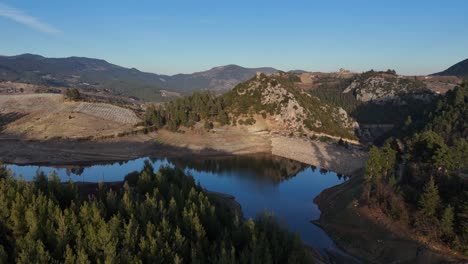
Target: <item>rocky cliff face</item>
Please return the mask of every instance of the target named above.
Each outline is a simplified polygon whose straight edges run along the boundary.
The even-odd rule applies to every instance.
[[[391,101],[401,103],[405,103],[399,99],[403,96],[409,95],[415,99],[426,100],[430,99],[433,93],[428,89],[425,84],[418,80],[407,77],[405,77],[387,74],[377,74],[369,76],[365,73],[354,80],[342,93],[353,93],[357,100],[364,102],[371,102],[382,103]]]

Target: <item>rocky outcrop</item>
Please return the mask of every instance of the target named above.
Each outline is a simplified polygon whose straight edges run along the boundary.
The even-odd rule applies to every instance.
[[[373,102],[380,103],[392,101],[393,103],[404,104],[405,100],[400,100],[402,96],[410,95],[412,98],[420,100],[429,100],[434,94],[428,89],[427,89],[425,84],[418,80],[399,76],[395,76],[387,74],[380,75],[376,75],[368,77],[363,77],[355,79],[342,93],[353,93],[357,100],[364,102]]]
[[[269,115],[272,120],[276,123],[279,130],[297,132],[318,132],[331,135],[352,138],[354,134],[354,130],[358,125],[348,114],[344,109],[327,104],[309,93],[297,88],[286,78],[277,75],[269,77],[263,74],[257,74],[256,77],[234,88],[229,96],[234,102],[234,112],[239,111],[245,114],[256,114]],[[247,101],[250,106],[246,109]]]

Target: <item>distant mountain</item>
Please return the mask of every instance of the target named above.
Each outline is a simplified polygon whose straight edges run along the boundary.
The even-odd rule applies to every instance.
[[[254,68],[246,68],[236,65],[227,65],[223,66],[215,67],[207,71],[193,73],[191,74],[179,74],[171,76],[166,80],[168,85],[171,87],[177,87],[177,89],[192,91],[192,90],[207,89],[218,91],[226,91],[234,87],[234,86],[255,76],[256,72],[261,72],[269,75],[279,70],[270,67]]]
[[[456,64],[441,72],[432,74],[432,75],[439,76],[456,76],[464,79],[468,79],[468,59],[466,59]]]
[[[291,70],[287,72],[293,74],[299,74],[306,73],[308,72],[303,70],[297,69],[295,70]]]
[[[161,100],[169,93],[161,91],[166,90],[182,93],[188,93],[199,90],[227,91],[237,84],[254,76],[256,72],[262,72],[266,74],[270,74],[278,70],[271,68],[246,68],[235,65],[231,65],[216,67],[207,71],[190,74],[179,74],[171,76],[142,72],[134,68],[130,69],[109,63],[104,60],[80,57],[56,58],[48,58],[32,54],[24,54],[15,56],[0,56],[0,81],[6,81],[21,82],[40,85],[53,86],[74,87],[92,90],[108,90],[115,94],[134,96],[147,100]]]

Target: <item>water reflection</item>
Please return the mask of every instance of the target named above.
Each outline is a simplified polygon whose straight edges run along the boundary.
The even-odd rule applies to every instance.
[[[285,180],[293,177],[310,166],[297,161],[281,158],[281,157],[265,155],[257,155],[253,156],[235,156],[227,158],[220,157],[207,159],[205,158],[172,158],[168,159],[168,162],[181,169],[203,173],[209,172],[218,176],[229,175],[232,171],[236,177],[251,177],[255,181],[260,181],[268,183],[277,184]]]
[[[126,174],[143,169],[145,161],[149,161],[156,170],[162,165],[178,167],[190,175],[205,188],[209,190],[233,195],[240,204],[246,217],[254,217],[260,212],[264,210],[272,212],[277,216],[286,221],[290,229],[299,233],[304,242],[316,248],[336,250],[336,246],[323,230],[310,223],[310,220],[316,219],[321,215],[313,200],[321,191],[344,181],[345,179],[335,173],[324,170],[319,170],[314,167],[298,162],[278,157],[266,156],[238,156],[205,158],[201,157],[160,159],[143,158],[122,162],[107,164],[69,165],[65,166],[7,165],[17,176],[21,174],[27,180],[31,180],[38,170],[48,173],[55,170],[62,181],[66,181],[70,179],[74,181],[93,182],[106,181],[110,182],[123,180]]]

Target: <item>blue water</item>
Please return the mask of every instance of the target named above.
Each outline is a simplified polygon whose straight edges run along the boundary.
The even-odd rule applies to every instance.
[[[297,232],[305,243],[319,250],[326,250],[338,251],[334,243],[324,231],[310,222],[320,217],[320,211],[312,200],[323,190],[345,181],[334,172],[321,171],[305,164],[277,157],[267,156],[253,157],[232,157],[208,159],[193,158],[175,159],[159,159],[141,158],[120,163],[104,164],[96,164],[85,166],[66,166],[6,165],[17,177],[22,177],[27,180],[32,180],[38,171],[42,171],[47,174],[54,170],[62,180],[66,181],[70,179],[77,182],[122,181],[125,175],[131,172],[141,170],[146,160],[150,161],[157,170],[161,165],[174,166],[183,169],[205,188],[209,190],[233,195],[237,201],[241,204],[245,217],[254,217],[259,213],[265,210],[273,213],[279,218],[285,221],[290,229]],[[83,170],[79,176],[76,170],[80,168]]]

